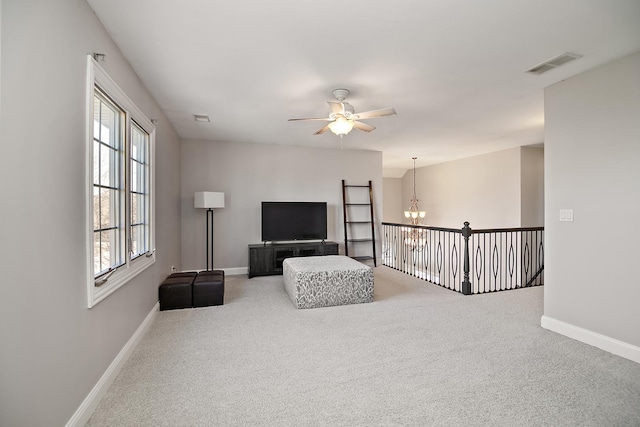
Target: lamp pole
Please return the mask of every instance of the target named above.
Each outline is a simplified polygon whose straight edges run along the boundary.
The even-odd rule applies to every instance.
[[[206,270],[209,271],[213,270],[213,209],[208,207],[206,214],[206,237],[207,241],[206,246],[206,257],[207,255],[206,264]]]
[[[194,196],[194,208],[202,208],[206,209],[206,270],[210,271],[214,269],[213,252],[213,232],[214,234],[213,225],[213,208],[224,208],[224,192],[196,192]]]

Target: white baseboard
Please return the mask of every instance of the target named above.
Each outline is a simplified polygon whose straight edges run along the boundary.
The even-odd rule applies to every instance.
[[[541,319],[541,327],[606,351],[638,363],[640,363],[640,347],[632,345],[598,333],[543,315]]]
[[[248,275],[249,270],[248,267],[238,267],[236,268],[229,268],[223,269],[227,275]]]
[[[150,312],[107,369],[66,425],[66,427],[81,427],[85,425],[95,410],[100,401],[121,370],[127,360],[152,323],[159,310],[159,302],[154,305]]]

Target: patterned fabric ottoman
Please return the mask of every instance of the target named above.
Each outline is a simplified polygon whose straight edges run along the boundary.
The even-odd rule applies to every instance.
[[[372,268],[345,256],[331,255],[329,256],[319,256],[288,258],[284,260],[283,265],[284,287],[296,308],[311,308],[360,303],[372,302],[374,297],[374,276]]]

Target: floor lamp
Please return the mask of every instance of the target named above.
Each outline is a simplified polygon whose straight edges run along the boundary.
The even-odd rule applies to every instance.
[[[206,237],[207,241],[206,246],[206,260],[207,264],[206,271],[213,270],[213,208],[224,208],[224,192],[196,192],[194,196],[194,208],[207,209],[206,224]]]

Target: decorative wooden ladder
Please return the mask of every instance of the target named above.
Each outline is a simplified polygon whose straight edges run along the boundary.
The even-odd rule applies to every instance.
[[[376,260],[375,233],[372,181],[368,181],[368,185],[347,185],[345,180],[342,180],[343,209],[344,221],[345,251],[345,255],[349,256],[349,249],[350,245],[354,246],[352,253],[355,252],[355,246],[364,243],[371,242],[371,246],[372,254],[365,256],[351,256],[351,258],[361,261],[368,260],[373,260],[374,266],[377,266]],[[352,232],[351,227],[361,227],[365,224],[370,224],[370,235],[365,238],[349,238],[349,234]],[[359,199],[348,197],[347,193],[356,192],[364,189],[368,189],[369,193],[368,204],[361,195]],[[367,214],[359,211],[357,217],[354,212],[350,212],[352,206],[355,211],[367,206],[369,207],[368,221],[366,218]],[[362,201],[355,204],[355,200]]]

